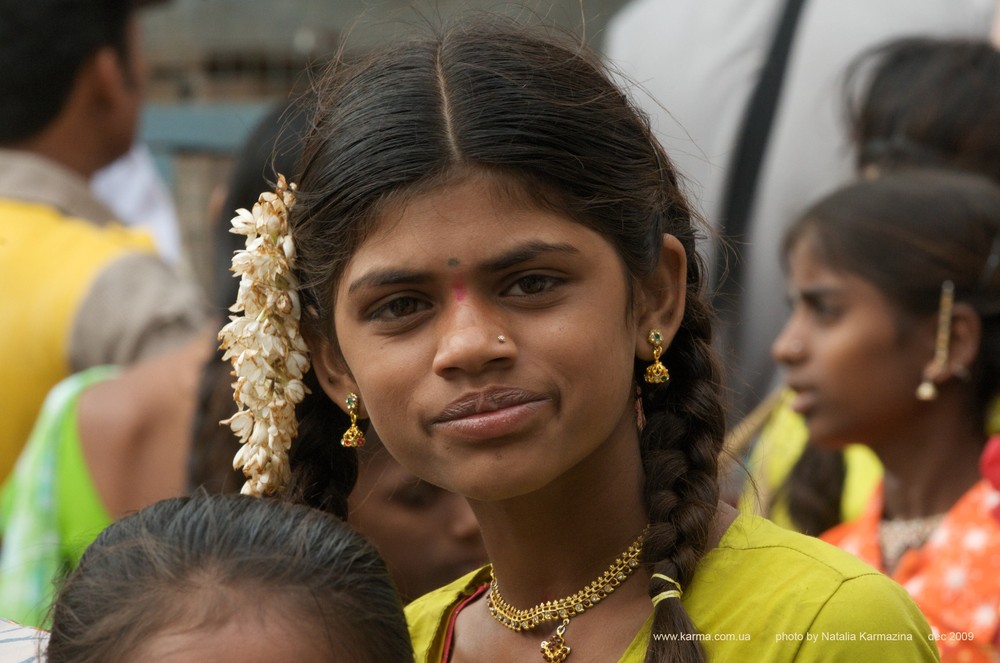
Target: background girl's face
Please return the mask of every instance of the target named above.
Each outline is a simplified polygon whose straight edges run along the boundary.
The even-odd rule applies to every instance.
[[[464,498],[421,480],[405,469],[382,448],[369,452],[366,446],[356,485],[349,498],[350,521],[379,551],[405,600],[412,600],[457,578],[485,564],[487,557],[475,516]],[[372,436],[369,432],[368,444],[372,444]]]
[[[805,417],[812,443],[836,447],[853,441],[876,445],[881,440],[905,435],[906,427],[914,422],[922,404],[914,397],[924,367],[933,355],[933,324],[904,317],[882,293],[869,282],[854,274],[832,270],[817,257],[814,234],[807,231],[793,247],[789,255],[789,292],[793,311],[771,349],[774,359],[785,366],[787,383],[797,393],[792,408]]]
[[[637,437],[631,401],[636,336],[628,305],[629,292],[624,267],[611,244],[594,231],[558,213],[529,208],[503,198],[484,176],[473,176],[456,185],[419,196],[384,216],[347,266],[336,295],[335,324],[343,359],[369,416],[388,450],[410,471],[429,482],[476,499],[501,499],[539,490],[611,440],[637,455]]]

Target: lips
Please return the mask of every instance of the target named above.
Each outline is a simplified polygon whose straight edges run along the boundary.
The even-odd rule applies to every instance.
[[[502,409],[544,400],[546,399],[539,394],[525,390],[514,388],[495,388],[466,395],[454,401],[442,410],[432,423],[440,423],[452,421],[479,414],[494,412]]]
[[[814,389],[801,385],[789,383],[789,388],[796,393],[790,404],[790,408],[795,412],[801,415],[805,414],[814,408],[818,400],[818,394]]]
[[[549,399],[541,394],[517,388],[502,387],[489,389],[467,394],[449,404],[431,421],[431,425],[438,429],[447,431],[462,437],[477,438],[498,437],[511,434],[524,427],[534,415]]]

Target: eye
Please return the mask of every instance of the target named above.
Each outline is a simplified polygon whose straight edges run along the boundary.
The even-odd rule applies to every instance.
[[[808,309],[812,314],[814,318],[821,322],[832,322],[838,319],[843,311],[843,307],[827,300],[822,298],[806,302]]]
[[[379,306],[372,311],[369,316],[370,320],[393,321],[397,321],[408,317],[427,309],[430,305],[427,302],[412,296],[399,296]]]
[[[504,294],[516,297],[530,297],[539,295],[551,290],[564,282],[563,280],[553,276],[537,274],[531,274],[519,278],[506,290]]]

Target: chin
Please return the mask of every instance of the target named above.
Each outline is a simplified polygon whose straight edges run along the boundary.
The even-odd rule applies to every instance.
[[[808,443],[812,446],[823,450],[832,451],[842,451],[852,440],[839,435],[833,434],[829,431],[815,430],[810,426],[808,430]]]
[[[480,480],[474,483],[467,481],[453,490],[468,499],[483,502],[496,502],[523,497],[543,489],[550,482],[531,477],[515,477],[508,474],[504,477],[506,481],[498,481],[503,475],[492,473]]]
[[[523,496],[533,492],[529,489],[520,489],[506,484],[504,485],[495,485],[483,486],[483,485],[463,487],[455,491],[470,500],[481,502],[498,502]]]
[[[439,481],[423,476],[425,480],[471,500],[483,502],[496,502],[517,498],[537,492],[556,481],[560,470],[552,467],[552,459],[533,456],[529,458],[522,456],[521,451],[503,452],[499,455],[487,451],[472,458],[467,458],[462,462],[454,462],[447,473],[439,473],[435,476]]]

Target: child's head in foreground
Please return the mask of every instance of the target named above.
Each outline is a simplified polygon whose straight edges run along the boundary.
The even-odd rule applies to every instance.
[[[233,495],[204,495],[164,500],[108,527],[87,550],[77,570],[70,575],[55,602],[48,660],[55,663],[213,660],[322,662],[332,660],[372,661],[404,660],[412,656],[405,620],[396,592],[380,558],[358,534],[334,516],[306,507],[267,499]]]

